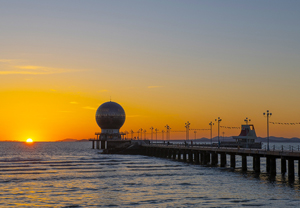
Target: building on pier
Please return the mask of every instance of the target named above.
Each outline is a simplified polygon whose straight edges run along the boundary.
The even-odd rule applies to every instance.
[[[248,125],[242,125],[241,128],[241,132],[239,136],[233,136],[233,139],[235,139],[237,144],[241,147],[248,147],[252,146],[256,144],[255,141],[257,138],[256,133],[254,127],[254,125],[250,124]]]
[[[254,127],[255,126],[251,124],[241,125],[241,131],[239,135],[240,136],[235,136],[231,137],[236,140],[235,141],[229,142],[221,142],[220,146],[227,147],[232,147],[251,148],[261,148],[262,145],[261,142],[256,142],[257,137],[256,134]]]
[[[96,121],[98,125],[101,129],[101,133],[95,133],[96,136],[97,134],[97,140],[121,140],[121,135],[119,130],[123,125],[125,121],[125,112],[121,105],[115,102],[111,102],[102,103],[104,104],[100,105],[96,112]]]

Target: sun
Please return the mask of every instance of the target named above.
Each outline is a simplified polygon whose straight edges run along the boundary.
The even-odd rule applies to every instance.
[[[26,143],[32,143],[34,141],[30,138],[29,137],[26,141]]]

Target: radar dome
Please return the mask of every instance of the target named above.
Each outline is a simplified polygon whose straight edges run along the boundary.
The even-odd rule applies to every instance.
[[[125,121],[125,112],[121,105],[117,104],[119,103],[111,102],[112,101],[104,103],[101,105],[100,105],[96,112],[96,121],[98,125],[101,129],[120,129],[123,125]]]

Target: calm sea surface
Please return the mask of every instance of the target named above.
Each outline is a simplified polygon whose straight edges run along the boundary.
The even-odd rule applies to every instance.
[[[280,165],[278,160],[276,180],[269,179],[267,174],[263,173],[258,176],[251,172],[252,168],[251,157],[248,161],[249,172],[243,173],[238,169],[234,171],[229,168],[214,168],[157,158],[144,156],[118,155],[105,155],[99,154],[99,150],[93,150],[91,142],[49,143],[35,143],[30,145],[23,143],[0,142],[0,207],[106,207],[110,206],[129,207],[264,207],[300,207],[300,189],[297,168],[295,168],[296,174],[296,179],[294,183],[289,183],[280,173]],[[262,172],[265,171],[265,161],[262,160],[261,165]],[[236,166],[241,167],[239,157]]]

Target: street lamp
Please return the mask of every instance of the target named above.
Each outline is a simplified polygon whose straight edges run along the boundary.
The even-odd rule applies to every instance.
[[[151,140],[153,143],[153,129],[155,128],[152,127],[150,128],[151,132]]]
[[[219,116],[218,119],[216,119],[214,120],[218,122],[218,149],[220,146],[219,133],[220,123],[222,120],[222,118],[221,120]]]
[[[125,133],[125,139],[128,139],[127,136],[129,132],[127,131],[123,132]]]
[[[146,137],[146,130],[144,130],[144,140],[148,139]]]
[[[269,111],[268,109],[266,113],[264,111],[263,115],[266,117],[267,117],[267,149],[269,152],[269,117],[272,116],[272,112],[271,114]]]
[[[162,130],[161,132],[162,134],[162,141],[164,141],[164,132],[166,131]]]
[[[247,123],[251,121],[251,119],[248,119],[247,116],[245,120],[244,120],[246,123],[247,126],[249,124]]]
[[[130,131],[131,135],[131,140],[133,140],[133,135],[134,131],[132,130]]]
[[[169,125],[164,126],[166,127],[166,140],[170,140],[170,129],[171,129]]]
[[[195,137],[195,141],[196,139],[196,137],[197,131],[194,131]]]
[[[209,124],[210,126],[210,133],[211,145],[212,147],[212,125],[213,125],[215,124],[211,121]]]
[[[156,144],[157,142],[157,135],[158,129],[157,128],[155,129],[156,135]]]
[[[141,141],[142,139],[143,129],[142,128],[140,129],[139,130],[141,134]]]
[[[189,138],[189,130],[190,124],[188,120],[186,124],[185,122],[186,134],[186,139],[188,142]]]

